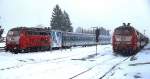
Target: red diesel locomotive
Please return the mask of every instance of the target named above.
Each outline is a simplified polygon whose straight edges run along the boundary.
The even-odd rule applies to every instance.
[[[127,55],[131,55],[135,54],[147,44],[149,39],[145,36],[139,32],[131,26],[130,27],[130,23],[127,24],[127,26],[124,22],[123,25],[124,26],[121,26],[115,29],[113,35],[112,42],[113,50],[115,54]]]
[[[17,27],[19,28],[14,28],[8,31],[6,38],[6,45],[5,50],[8,51],[15,52],[13,53],[24,52],[34,51],[43,50],[49,50],[50,48],[51,38],[49,33],[48,30],[47,30],[43,28],[35,28],[29,27],[31,28],[23,27]]]

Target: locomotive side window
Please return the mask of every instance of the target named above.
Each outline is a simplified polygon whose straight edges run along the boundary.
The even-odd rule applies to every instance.
[[[28,33],[27,31],[28,35],[50,35],[46,32],[38,32],[28,31]]]

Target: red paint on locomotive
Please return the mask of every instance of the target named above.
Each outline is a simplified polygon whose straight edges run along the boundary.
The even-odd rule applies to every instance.
[[[9,31],[6,37],[6,50],[17,52],[20,51],[24,51],[39,50],[50,49],[51,41],[51,37],[48,31],[48,30],[41,28],[32,28],[18,27],[19,28],[14,28]]]

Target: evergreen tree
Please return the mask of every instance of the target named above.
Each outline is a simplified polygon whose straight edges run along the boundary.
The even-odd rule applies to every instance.
[[[63,13],[62,11],[59,6],[60,5],[56,5],[56,6],[53,10],[51,21],[50,26],[51,24],[51,29],[64,31],[71,32],[73,31],[73,29],[71,25],[70,19],[68,13],[64,11]]]
[[[73,30],[72,25],[71,27],[71,22],[68,14],[65,10],[64,13],[64,25],[66,30],[64,31],[72,32]]]
[[[63,21],[62,23],[63,19],[63,14],[59,6],[60,5],[56,5],[56,6],[53,10],[51,21],[50,26],[51,24],[51,29],[57,30],[61,30],[62,28]]]

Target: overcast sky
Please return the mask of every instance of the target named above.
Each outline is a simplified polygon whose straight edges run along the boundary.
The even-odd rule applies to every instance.
[[[89,28],[97,26],[102,26],[108,29],[113,31],[113,29],[121,25],[122,25],[123,22],[127,23],[130,22],[135,28],[141,32],[143,32],[144,29],[146,29],[146,34],[150,36],[150,1],[148,0],[0,0],[0,25],[1,25],[5,28],[9,29],[13,27],[20,26],[35,26],[41,24],[45,26],[49,26],[51,16],[53,9],[57,3],[63,10],[64,10],[69,14],[71,22],[72,22],[72,26],[75,28],[80,27],[78,26],[85,28]]]

